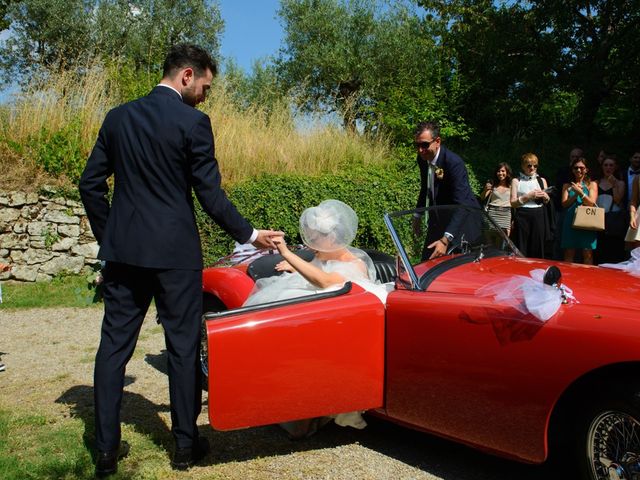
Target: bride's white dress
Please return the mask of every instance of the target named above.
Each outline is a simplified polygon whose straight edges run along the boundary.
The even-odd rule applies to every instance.
[[[279,276],[275,276],[259,279],[250,295],[242,306],[256,305],[315,294],[340,289],[344,283],[337,284],[326,288],[320,288],[312,284],[297,272],[293,273],[285,272]],[[309,263],[328,273],[336,272],[343,276],[346,281],[354,282],[379,297],[384,304],[388,292],[387,288],[375,281],[375,268],[369,256],[360,249],[348,248],[355,258],[350,261],[342,261],[334,260],[322,261],[315,258]]]

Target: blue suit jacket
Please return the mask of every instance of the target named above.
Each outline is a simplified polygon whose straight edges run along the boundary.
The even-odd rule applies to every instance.
[[[428,194],[431,200],[430,205],[464,205],[476,207],[480,206],[471,190],[467,172],[464,162],[460,156],[449,150],[441,144],[439,155],[435,165],[442,169],[444,174],[442,180],[434,179],[434,192],[428,192],[428,164],[418,156],[417,161],[420,171],[421,186],[416,208],[425,207]],[[466,217],[454,216],[444,230],[457,237],[461,232],[463,223]]]
[[[198,110],[183,103],[179,95],[170,88],[157,86],[146,96],[115,108],[107,114],[80,181],[80,193],[94,234],[100,246],[99,259],[152,268],[171,269],[202,269],[201,246],[193,209],[192,188],[206,213],[236,240],[243,243],[249,239],[253,230],[249,222],[241,216],[220,187],[220,175],[214,151],[214,141],[209,117]],[[107,199],[108,189],[107,178],[114,174],[114,188],[111,203]]]
[[[442,168],[444,175],[442,180],[434,179],[434,193],[428,192],[428,164],[418,156],[417,161],[420,171],[421,187],[416,207],[418,208],[426,206],[426,200],[428,193],[431,200],[431,205],[459,205],[478,206],[477,201],[471,190],[465,165],[461,157],[449,150],[445,146],[441,146],[436,166]]]

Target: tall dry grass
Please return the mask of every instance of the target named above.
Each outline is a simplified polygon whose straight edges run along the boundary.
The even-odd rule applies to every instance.
[[[268,108],[255,107],[247,110],[238,106],[223,79],[219,79],[212,89],[208,99],[200,108],[211,117],[216,143],[216,154],[226,185],[264,174],[297,173],[312,176],[327,172],[333,172],[355,165],[364,165],[384,162],[392,155],[386,141],[369,139],[357,134],[348,133],[333,125],[318,120],[312,128],[308,127],[309,119],[296,118],[286,104]],[[48,176],[38,158],[39,146],[49,142],[56,133],[63,132],[68,142],[78,146],[80,161],[84,162],[92,147],[101,123],[107,111],[117,103],[117,92],[110,88],[109,80],[103,69],[93,66],[82,76],[68,72],[53,75],[43,87],[30,87],[3,107],[0,118],[0,188],[32,188],[42,183],[69,183],[68,175]],[[307,127],[303,129],[298,126],[304,121]]]
[[[231,183],[261,174],[297,173],[312,176],[328,172],[334,172],[357,165],[377,164],[387,161],[392,153],[387,141],[370,139],[356,133],[347,132],[317,115],[295,116],[288,105],[284,103],[268,108],[255,107],[248,110],[240,110],[222,81],[219,88],[215,89],[201,108],[211,116],[216,142],[216,153],[224,178]]]
[[[41,147],[49,141],[57,132],[64,132],[64,137],[69,144],[79,147],[81,157],[86,159],[94,143],[102,119],[113,103],[107,93],[107,81],[102,69],[92,66],[82,77],[68,71],[49,76],[45,83],[40,82],[29,85],[2,107],[0,114],[0,163],[3,173],[0,177],[0,189],[9,189],[36,190],[45,184],[57,186],[68,186],[70,182],[69,176],[64,174],[54,174],[46,172],[41,159]]]

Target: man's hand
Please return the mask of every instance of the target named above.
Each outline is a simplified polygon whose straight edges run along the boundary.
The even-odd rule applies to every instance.
[[[422,235],[422,223],[423,219],[422,216],[416,217],[414,215],[412,222],[412,226],[413,232],[416,237],[421,237]]]
[[[428,246],[429,249],[433,248],[434,249],[429,259],[433,259],[442,256],[446,253],[447,248],[447,244],[445,239],[439,239]]]
[[[280,231],[266,230],[258,230],[258,235],[256,239],[252,244],[257,248],[262,249],[275,249],[277,248],[274,240],[284,237],[284,232]]]

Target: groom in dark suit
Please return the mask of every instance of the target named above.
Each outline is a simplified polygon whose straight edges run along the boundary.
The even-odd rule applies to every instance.
[[[172,430],[176,446],[171,465],[176,469],[188,469],[208,452],[208,441],[198,436],[197,419],[201,409],[200,370],[198,360],[202,303],[202,253],[193,207],[192,190],[208,215],[238,242],[274,248],[273,239],[283,233],[266,230],[257,231],[241,216],[220,187],[221,180],[214,152],[214,141],[209,117],[193,107],[204,100],[217,70],[216,64],[206,51],[194,45],[179,45],[172,48],[165,61],[162,81],[147,96],[115,108],[107,114],[80,181],[80,193],[94,234],[100,246],[99,258],[105,262],[103,287],[105,308],[100,344],[95,361],[94,384],[96,444],[96,476],[103,477],[116,472],[118,459],[127,454],[128,444],[121,442],[120,409],[123,393],[125,366],[133,353],[142,322],[153,297],[164,330],[167,350]],[[108,179],[114,175],[113,198],[108,202]]]
[[[471,190],[465,165],[461,157],[446,148],[442,143],[440,135],[440,128],[435,122],[422,122],[417,125],[414,134],[414,145],[417,151],[417,161],[420,172],[421,187],[418,197],[416,208],[426,207],[429,199],[429,206],[448,205],[463,205],[480,208]],[[429,216],[427,235],[422,255],[423,260],[439,257],[445,254],[450,243],[459,240],[464,233],[467,240],[472,240],[471,235],[475,236],[480,233],[479,226],[469,222],[470,217],[463,212],[454,212],[450,218],[444,218],[440,214]],[[414,230],[416,234],[421,235],[422,214],[415,214],[414,219]]]

